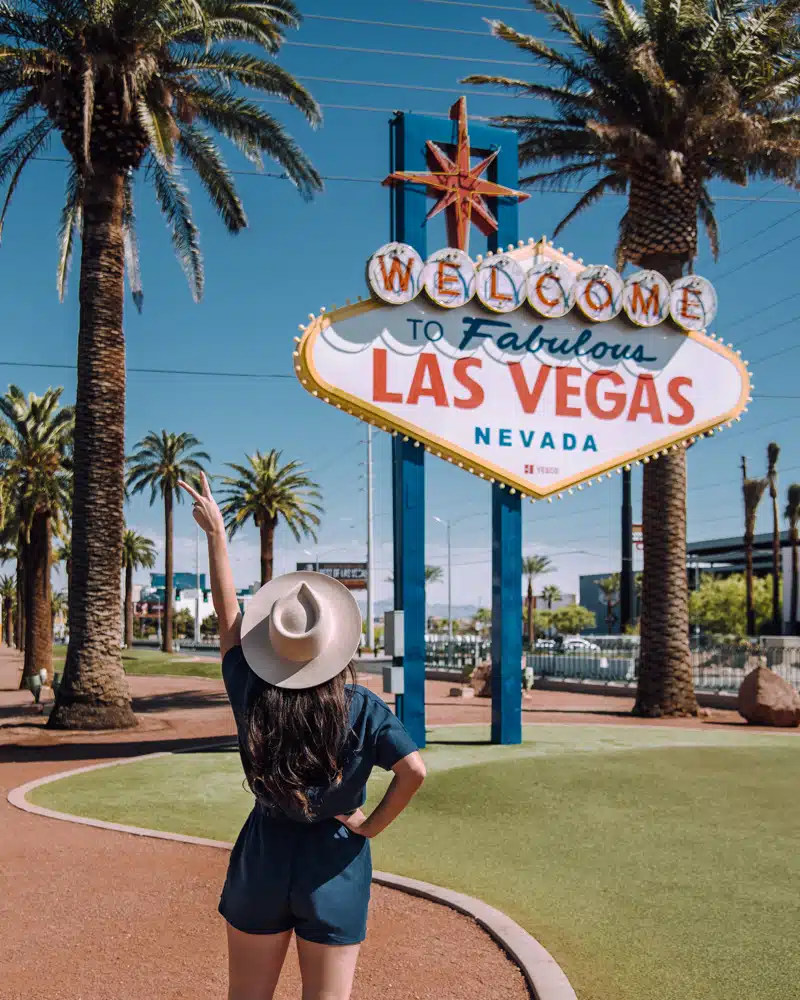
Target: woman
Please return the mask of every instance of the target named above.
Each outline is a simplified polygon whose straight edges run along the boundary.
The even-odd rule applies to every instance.
[[[222,515],[203,475],[200,494],[186,483],[179,484],[192,497],[194,518],[207,535],[212,595],[219,622],[223,678],[234,713],[245,777],[257,800],[233,848],[219,909],[227,922],[229,961],[229,1000],[272,1000],[293,931],[296,937],[305,1000],[349,1000],[359,948],[365,936],[372,869],[369,840],[383,831],[405,808],[425,778],[425,768],[417,748],[397,718],[379,698],[356,683],[351,664],[361,637],[361,615],[352,594],[338,582],[316,573],[293,573],[269,582],[250,601],[242,620],[233,582]],[[366,781],[374,764],[395,773],[389,789],[370,817],[363,814]],[[354,683],[346,684],[348,669]]]

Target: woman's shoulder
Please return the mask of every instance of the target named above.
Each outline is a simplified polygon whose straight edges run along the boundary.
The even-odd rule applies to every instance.
[[[351,716],[357,717],[363,714],[368,716],[392,712],[389,707],[378,695],[365,686],[358,684],[348,685],[351,698]]]

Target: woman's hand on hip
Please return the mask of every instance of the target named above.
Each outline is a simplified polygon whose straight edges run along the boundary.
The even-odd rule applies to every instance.
[[[193,515],[195,520],[207,535],[220,534],[224,536],[225,528],[223,517],[219,507],[213,497],[205,473],[200,472],[200,493],[184,481],[179,481],[179,485],[191,498],[193,502]]]
[[[363,810],[359,808],[354,812],[348,815],[339,815],[334,817],[349,830],[354,833],[367,838],[371,837],[368,824],[368,819]]]

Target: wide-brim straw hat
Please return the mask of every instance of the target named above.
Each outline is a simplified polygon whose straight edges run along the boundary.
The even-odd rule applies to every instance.
[[[327,682],[345,669],[359,649],[362,630],[362,619],[359,607],[351,592],[340,582],[320,573],[299,571],[287,574],[272,580],[260,589],[247,604],[243,618],[241,633],[242,648],[248,664],[257,675],[269,684],[286,689],[308,689]]]

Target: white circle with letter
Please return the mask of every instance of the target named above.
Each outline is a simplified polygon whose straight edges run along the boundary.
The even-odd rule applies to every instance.
[[[587,267],[576,278],[576,304],[590,321],[605,322],[617,317],[623,307],[623,279],[614,269],[606,265]]]
[[[526,277],[521,265],[509,255],[499,254],[484,258],[476,267],[476,291],[478,299],[488,309],[497,313],[506,313],[514,311],[524,302],[526,295]]]
[[[567,314],[573,307],[575,300],[575,279],[573,274],[562,262],[539,259],[527,273],[527,298],[532,308],[540,315],[547,318],[560,318]]]
[[[659,272],[652,270],[640,270],[626,279],[624,284],[623,299],[624,310],[631,321],[640,327],[650,327],[658,325],[669,316],[671,290],[669,282]]]
[[[400,305],[411,301],[420,293],[424,263],[418,252],[410,245],[395,242],[384,245],[370,258],[367,267],[368,281],[373,292],[381,299],[389,304]]]
[[[689,275],[675,281],[672,285],[670,312],[673,319],[683,329],[699,331],[706,329],[716,316],[718,305],[716,291],[708,279],[695,275]]]
[[[433,302],[445,308],[457,308],[469,302],[475,294],[476,285],[475,268],[471,259],[463,250],[452,248],[444,248],[431,255],[426,262],[422,274],[422,280],[427,293]]]

